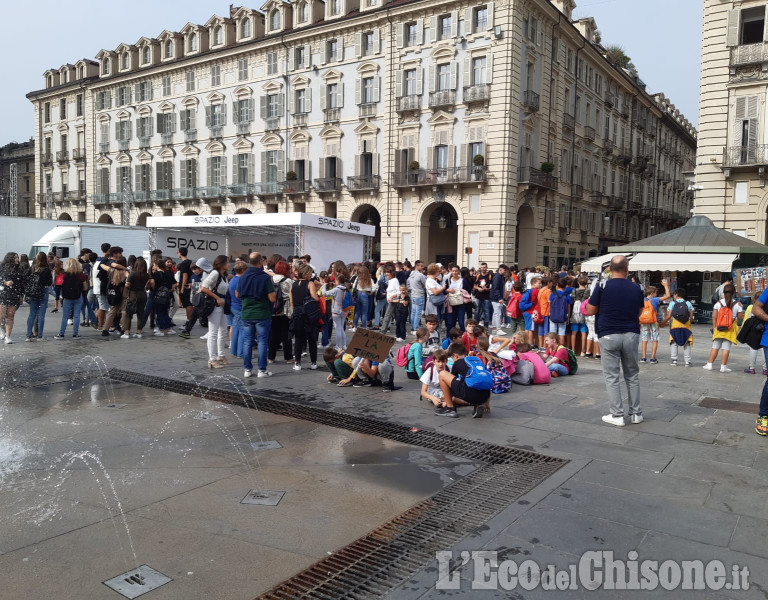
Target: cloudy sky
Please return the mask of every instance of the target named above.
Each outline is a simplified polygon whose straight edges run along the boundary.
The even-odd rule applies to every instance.
[[[4,3],[3,10],[4,31],[0,39],[0,53],[4,74],[4,93],[0,95],[0,114],[4,115],[0,129],[0,145],[13,141],[23,141],[32,137],[33,111],[25,93],[43,87],[42,73],[48,68],[57,68],[67,62],[74,63],[81,58],[94,58],[101,48],[114,49],[122,42],[133,43],[143,36],[156,36],[164,29],[179,30],[188,22],[204,23],[214,13],[225,15],[230,4],[198,0],[135,0],[118,11],[118,4],[92,0],[39,0],[32,11],[26,3]],[[583,0],[574,17],[594,16],[601,31],[604,44],[619,43],[633,60],[649,92],[663,91],[692,122],[698,123],[698,89],[702,1],[697,0]]]

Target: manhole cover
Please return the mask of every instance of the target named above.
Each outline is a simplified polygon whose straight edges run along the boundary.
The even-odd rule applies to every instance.
[[[283,446],[276,440],[267,440],[263,441],[255,442],[251,444],[254,450],[271,449],[279,449]]]
[[[125,407],[128,404],[122,403],[111,403],[113,404],[103,405],[103,408],[118,409]]]
[[[755,403],[743,402],[745,401],[728,400],[723,398],[713,397],[704,397],[697,403],[702,407],[720,410],[724,410],[747,413],[749,414],[756,413],[758,409],[758,405]]]
[[[194,417],[194,419],[202,421],[215,420],[220,419],[221,417],[217,415],[213,415],[209,413],[201,413]]]
[[[136,569],[127,572],[102,583],[125,597],[131,599],[136,598],[148,592],[158,588],[172,580],[171,578],[153,569],[146,565],[142,565]]]
[[[250,490],[240,503],[242,504],[246,504],[270,506],[276,506],[284,496],[285,492],[283,491],[257,490]]]

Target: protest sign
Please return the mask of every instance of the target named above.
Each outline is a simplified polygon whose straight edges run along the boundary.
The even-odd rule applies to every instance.
[[[395,342],[395,338],[373,331],[361,328],[358,328],[351,340],[347,345],[346,352],[354,356],[357,356],[379,362],[383,362],[388,356],[391,349]]]

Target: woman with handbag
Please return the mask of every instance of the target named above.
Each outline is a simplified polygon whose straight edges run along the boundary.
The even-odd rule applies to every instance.
[[[137,257],[125,283],[124,296],[122,311],[121,327],[123,331],[120,339],[142,338],[142,331],[146,321],[145,310],[147,299],[147,287],[149,280],[149,276],[147,272],[147,263],[143,257]],[[135,314],[137,319],[137,326],[136,333],[131,336],[131,321]]]
[[[156,324],[158,329],[154,335],[159,337],[168,335],[171,332],[172,324],[169,313],[172,292],[177,285],[175,281],[172,273],[166,270],[165,263],[161,256],[157,256],[153,265],[153,272],[149,284],[152,294],[152,307],[155,313]]]
[[[369,305],[374,286],[369,270],[365,266],[361,265],[357,267],[356,278],[353,288],[356,292],[356,301],[352,332],[356,329],[359,321],[362,327],[366,328],[369,312]]]
[[[442,284],[439,280],[440,274],[440,266],[435,263],[431,263],[427,268],[426,292],[427,298],[425,309],[425,315],[437,315],[439,325],[441,320],[446,299],[445,293],[448,287],[448,281]]]
[[[30,311],[27,323],[27,336],[26,341],[42,340],[45,321],[45,315],[47,307],[48,289],[52,283],[52,274],[48,266],[47,258],[44,252],[39,252],[35,261],[33,270],[29,274],[25,287],[26,299],[30,307]],[[37,334],[36,339],[33,335],[33,328],[37,320]]]
[[[229,284],[227,276],[229,267],[229,258],[225,255],[218,255],[213,262],[213,269],[202,282],[201,292],[215,301],[216,305],[208,318],[208,331],[207,346],[209,357],[208,368],[221,368],[230,363],[225,356],[225,345],[228,338],[226,322],[226,314],[229,310],[225,311],[226,299]]]
[[[448,316],[447,321],[447,331],[457,326],[463,333],[465,330],[464,320],[465,316],[465,298],[462,292],[465,288],[464,282],[459,267],[454,265],[451,269],[450,275],[448,281],[448,288],[446,292],[447,302],[451,307],[451,311]]]
[[[291,328],[295,338],[294,349],[294,357],[295,363],[293,368],[296,372],[301,370],[301,357],[306,344],[310,358],[312,371],[317,369],[317,339],[319,327],[320,308],[318,292],[319,287],[316,282],[312,281],[313,273],[312,268],[306,263],[298,266],[297,273],[298,278],[291,286],[289,295],[290,303],[293,313],[291,320]],[[343,324],[340,329],[343,333]]]
[[[278,347],[282,345],[284,359],[286,363],[294,362],[293,346],[289,326],[292,313],[292,307],[290,301],[290,291],[294,282],[289,276],[291,272],[291,267],[287,262],[280,260],[274,266],[273,284],[276,294],[276,299],[269,336],[268,349],[268,362],[275,363]]]

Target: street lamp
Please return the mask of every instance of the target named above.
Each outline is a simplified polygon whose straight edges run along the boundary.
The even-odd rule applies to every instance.
[[[445,216],[441,215],[438,220],[438,225],[439,229],[446,229],[447,225],[447,220]]]

